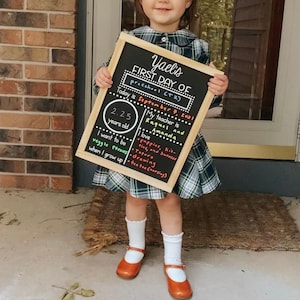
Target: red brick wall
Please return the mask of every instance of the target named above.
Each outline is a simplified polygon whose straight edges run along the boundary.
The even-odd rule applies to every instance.
[[[75,78],[75,24],[76,0],[2,0],[0,4],[0,188],[48,189],[68,191],[72,189],[73,167],[73,128],[74,118],[73,114]]]

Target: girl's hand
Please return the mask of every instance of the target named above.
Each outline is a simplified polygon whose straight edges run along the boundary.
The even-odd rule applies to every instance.
[[[112,78],[109,72],[107,67],[102,67],[98,69],[95,76],[96,85],[100,87],[101,88],[109,88],[111,87],[113,83]]]
[[[208,85],[208,90],[213,93],[213,94],[218,96],[224,94],[228,87],[228,77],[224,74],[215,74],[214,77],[209,80]],[[209,67],[216,67],[212,64],[214,63],[210,63]]]

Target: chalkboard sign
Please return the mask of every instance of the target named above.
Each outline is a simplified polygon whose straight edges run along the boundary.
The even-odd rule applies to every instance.
[[[109,89],[101,89],[99,93],[88,121],[76,153],[76,156],[126,175],[166,191],[171,192],[174,186],[211,103],[214,95],[207,90],[207,83],[214,74],[222,72],[122,32],[118,40],[108,68],[113,78],[113,86]]]

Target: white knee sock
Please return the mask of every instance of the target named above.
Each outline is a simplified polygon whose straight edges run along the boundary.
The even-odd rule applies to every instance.
[[[166,265],[182,265],[181,256],[182,244],[182,240],[183,232],[177,235],[168,235],[163,232],[161,232],[163,237],[164,247],[164,261]],[[186,275],[184,270],[182,269],[172,268],[168,268],[166,271],[169,277],[173,280],[177,282],[182,282],[186,280]]]
[[[145,249],[145,228],[147,217],[143,220],[137,221],[131,221],[126,218],[128,217],[125,218],[127,225],[128,234],[129,240],[129,246],[142,249]],[[125,255],[125,260],[129,263],[137,263],[141,261],[144,256],[144,254],[140,252],[132,250],[127,250],[127,251]]]

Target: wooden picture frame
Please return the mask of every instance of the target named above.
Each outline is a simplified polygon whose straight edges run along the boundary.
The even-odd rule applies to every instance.
[[[91,162],[126,175],[166,191],[171,192],[177,180],[188,154],[199,131],[214,96],[208,89],[207,83],[214,74],[222,72],[140,39],[126,33],[122,32],[119,37],[108,67],[113,79],[113,86],[109,89],[101,89],[98,95],[76,152],[76,156]]]

